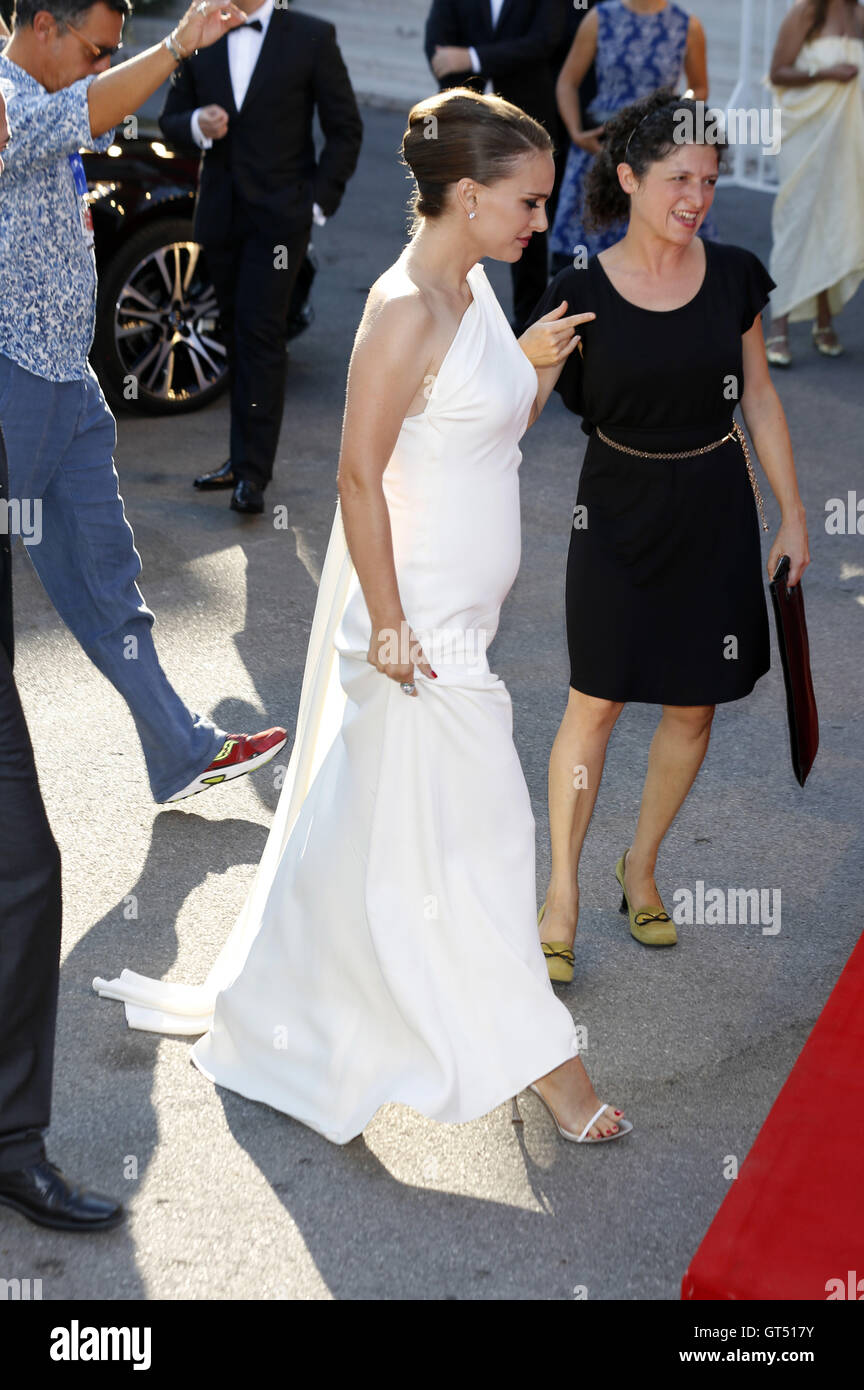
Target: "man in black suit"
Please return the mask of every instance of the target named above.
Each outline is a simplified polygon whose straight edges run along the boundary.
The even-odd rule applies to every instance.
[[[230,458],[221,468],[194,480],[198,488],[231,487],[234,510],[262,513],[264,489],[271,478],[284,405],[285,327],[294,282],[305,255],[313,218],[320,222],[335,213],[358,160],[363,124],[331,24],[264,0],[236,0],[250,19],[211,47],[182,62],[175,73],[160,118],[160,127],[171,143],[204,148],[193,233],[204,249],[217,294],[232,375]],[[316,111],[326,141],[317,162],[313,137],[313,117]]]
[[[546,127],[556,141],[558,121],[554,90],[556,65],[565,36],[570,0],[433,0],[426,26],[425,51],[441,89],[464,85],[481,92],[492,91],[526,111]],[[545,290],[548,277],[548,246],[546,234],[534,234],[520,259],[511,266],[514,302],[514,332],[521,333],[536,303]]]

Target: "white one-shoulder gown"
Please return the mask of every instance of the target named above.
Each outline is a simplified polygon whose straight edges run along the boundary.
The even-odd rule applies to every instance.
[[[292,1115],[337,1144],[355,1138],[383,1103],[400,1102],[440,1122],[463,1122],[478,1118],[578,1052],[577,1034],[569,1012],[552,990],[538,937],[535,898],[535,822],[512,736],[512,706],[504,682],[490,671],[486,652],[520,563],[519,442],[536,394],[536,373],[518,346],[479,261],[467,274],[473,297],[419,415],[406,418],[384,476],[400,595],[406,615],[438,678],[416,674],[416,699],[366,661],[372,624],[347,550],[337,505],[313,622],[293,752],[270,837],[246,905],[205,986],[194,987],[150,981],[125,969],[117,981],[93,981],[99,993],[124,1000],[130,1025],[158,1031],[204,1033],[191,1052],[197,1067],[214,1082]]]

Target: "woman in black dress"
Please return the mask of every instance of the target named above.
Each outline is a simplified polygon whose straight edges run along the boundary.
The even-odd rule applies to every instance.
[[[588,209],[598,226],[630,215],[626,236],[580,269],[568,268],[555,276],[531,321],[553,312],[537,360],[541,407],[554,386],[590,436],[579,485],[567,566],[566,613],[571,672],[568,705],[550,757],[549,790],[552,872],[541,917],[541,933],[552,979],[572,979],[580,853],[602,774],[608,738],[626,701],[657,703],[664,710],[653,740],[635,837],[616,867],[633,935],[646,945],[672,945],[677,937],[653,878],[660,845],[690,790],[707,750],[715,705],[744,697],[770,666],[767,608],[761,576],[759,489],[734,412],[738,403],[783,517],[767,563],[771,574],[782,553],[791,558],[790,582],[796,585],[809,561],[806,527],[784,412],[769,377],[760,317],[774,283],[757,257],[743,248],[706,241],[696,235],[713,202],[722,145],[701,143],[695,105],[666,90],[632,105],[607,123],[605,148],[589,176]],[[574,330],[564,315],[595,314],[582,326],[579,351],[559,359]]]

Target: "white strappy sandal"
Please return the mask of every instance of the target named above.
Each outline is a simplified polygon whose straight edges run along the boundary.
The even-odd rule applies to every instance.
[[[774,366],[787,367],[791,365],[792,358],[787,335],[775,335],[768,337],[765,341],[766,356],[769,363]]]
[[[837,336],[836,331],[833,327],[819,328],[818,323],[812,324],[812,339],[814,348],[822,355],[833,358],[843,355],[845,351]],[[833,337],[833,343],[827,341],[827,337]]]
[[[562,1127],[554,1111],[534,1084],[530,1084],[528,1088],[538,1096],[550,1114],[562,1138],[577,1143],[591,1143],[608,1142],[630,1132],[633,1128],[632,1122],[623,1118],[615,1121],[618,1127],[615,1134],[587,1137],[590,1130],[607,1108],[607,1103],[603,1103],[585,1126],[579,1135]],[[523,1120],[519,1111],[517,1097],[513,1096],[511,1121],[515,1124],[522,1124]]]

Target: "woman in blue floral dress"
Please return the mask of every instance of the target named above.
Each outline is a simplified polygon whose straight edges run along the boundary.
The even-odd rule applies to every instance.
[[[556,92],[560,112],[572,140],[549,241],[555,270],[571,262],[577,247],[585,247],[588,257],[606,249],[623,237],[626,226],[607,227],[596,233],[583,225],[584,182],[594,157],[600,152],[604,123],[632,102],[667,87],[679,90],[682,68],[696,101],[706,101],[708,89],[705,34],[700,21],[671,0],[603,0],[582,20],[559,76]],[[577,89],[593,62],[596,68],[597,93],[583,119]],[[712,238],[717,234],[709,220],[700,233]]]

